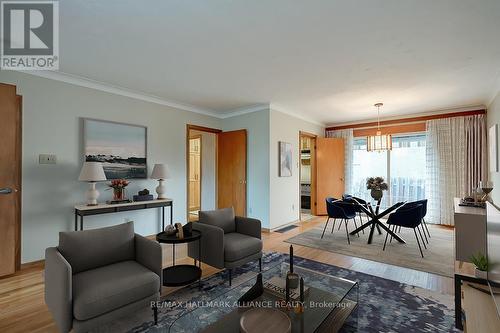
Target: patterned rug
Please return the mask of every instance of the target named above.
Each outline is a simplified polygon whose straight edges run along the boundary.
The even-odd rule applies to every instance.
[[[460,332],[454,328],[453,295],[447,295],[381,278],[302,258],[296,257],[296,265],[352,280],[359,281],[358,332]],[[102,328],[94,332],[134,332],[139,333],[148,332],[152,333],[169,332],[170,325],[180,316],[189,311],[184,306],[173,306],[169,308],[160,308],[158,324],[156,327],[152,320],[152,313],[149,308]],[[203,280],[202,290],[198,289],[197,283],[179,290],[161,299],[174,304],[182,304],[186,302],[208,301],[229,290],[226,275],[221,272]],[[258,263],[249,263],[237,269],[233,274],[233,286],[238,285],[257,274]],[[263,270],[268,269],[283,261],[287,261],[287,255],[279,253],[266,253],[263,258]],[[351,328],[344,327],[341,332],[352,332]]]
[[[403,244],[396,241],[388,242],[385,251],[382,250],[386,234],[384,231],[381,235],[374,231],[372,244],[367,244],[369,228],[365,229],[365,234],[360,233],[360,237],[350,236],[351,245],[348,242],[344,224],[338,231],[339,222],[338,220],[332,234],[333,219],[331,219],[323,238],[321,240],[324,224],[287,239],[286,242],[303,246],[320,249],[325,251],[362,258],[440,275],[450,277],[454,277],[454,230],[445,228],[429,225],[431,236],[426,250],[422,247],[424,258],[421,257],[415,237],[412,229],[402,228],[400,235],[407,243]],[[350,232],[355,229],[352,221],[348,224]]]

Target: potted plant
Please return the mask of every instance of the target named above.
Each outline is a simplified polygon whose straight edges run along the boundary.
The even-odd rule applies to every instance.
[[[125,187],[129,185],[129,181],[125,179],[116,179],[111,181],[112,182],[108,184],[109,187],[113,189],[113,200],[116,201],[120,201],[125,199]]]
[[[475,271],[475,277],[483,279],[487,279],[488,264],[488,260],[486,256],[479,252],[477,255],[472,255],[471,258],[471,262],[476,266]]]
[[[368,190],[371,190],[370,195],[371,193],[372,198],[377,201],[381,200],[383,196],[383,191],[387,190],[388,189],[388,185],[385,181],[383,177],[369,177],[366,182],[366,186]]]

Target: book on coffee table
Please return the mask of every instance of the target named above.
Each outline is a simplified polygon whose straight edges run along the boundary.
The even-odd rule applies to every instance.
[[[286,286],[286,279],[278,276],[275,276],[268,280],[263,283],[264,290],[278,297],[285,298]],[[290,299],[296,301],[300,299],[300,288],[295,288],[290,290]],[[308,292],[309,288],[308,286],[304,285],[304,296],[306,296]]]

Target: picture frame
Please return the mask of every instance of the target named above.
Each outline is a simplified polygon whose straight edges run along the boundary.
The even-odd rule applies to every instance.
[[[148,178],[147,158],[147,128],[146,126],[103,120],[88,118],[83,118],[83,149],[84,161],[88,161],[101,162],[105,173],[108,180],[117,179],[144,179]]]
[[[280,141],[279,144],[279,177],[291,177],[292,175],[292,165],[293,167],[292,158],[292,147],[291,143]]]
[[[499,172],[498,149],[498,124],[495,124],[489,128],[488,136],[489,142],[489,162],[490,172]]]

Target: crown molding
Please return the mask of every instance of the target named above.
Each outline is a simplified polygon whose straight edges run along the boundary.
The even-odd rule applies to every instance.
[[[256,104],[251,106],[243,107],[231,110],[224,114],[220,115],[219,114],[219,118],[224,119],[228,118],[242,115],[259,111],[262,111],[270,109],[271,105],[268,103],[262,103],[260,104]]]
[[[41,77],[74,85],[92,89],[135,99],[153,103],[170,107],[177,109],[196,113],[217,118],[222,118],[222,116],[213,110],[199,107],[176,101],[166,99],[153,95],[147,93],[126,88],[102,82],[80,76],[57,71],[18,71],[26,74]]]
[[[409,119],[417,117],[422,117],[443,114],[461,112],[467,112],[473,110],[486,110],[486,105],[479,105],[475,104],[475,105],[464,106],[451,108],[438,109],[431,111],[420,112],[416,113],[406,114],[398,116],[397,115],[393,116],[380,118],[380,122],[395,120],[400,120]],[[377,122],[377,118],[369,118],[361,120],[349,122],[337,123],[327,125],[327,128],[336,127],[340,127],[360,124],[364,123]]]
[[[270,104],[271,110],[272,110],[286,114],[293,117],[318,126],[326,127],[326,124],[321,122],[310,119],[307,118],[301,115],[296,112],[292,111],[287,108],[283,108],[282,106],[278,106],[275,104]]]

